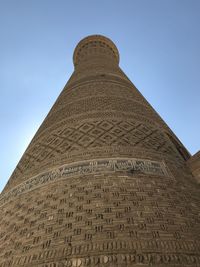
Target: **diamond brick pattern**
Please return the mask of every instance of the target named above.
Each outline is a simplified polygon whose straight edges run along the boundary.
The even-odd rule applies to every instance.
[[[83,149],[89,149],[95,147],[101,148],[105,146],[112,146],[110,145],[120,146],[139,147],[155,151],[165,151],[165,153],[173,154],[177,157],[180,157],[176,149],[174,149],[167,136],[151,126],[149,126],[139,123],[128,121],[107,120],[105,121],[94,121],[90,122],[73,124],[73,128],[62,129],[63,127],[55,130],[46,138],[39,140],[39,145],[35,144],[32,152],[32,148],[28,149],[29,157],[29,162],[31,159],[32,165],[27,164],[27,159],[22,159],[20,163],[20,169],[22,170],[30,169],[44,161],[49,160],[49,154],[51,154],[51,159],[60,157],[64,153],[68,153],[74,151],[79,151]]]
[[[64,153],[71,151],[79,150],[83,147],[88,149],[91,147],[100,147],[115,144],[113,145],[137,146],[144,147],[153,150],[160,151],[165,149],[169,154],[174,153],[177,157],[177,152],[170,143],[167,137],[156,130],[149,126],[147,127],[140,123],[137,124],[133,122],[129,121],[130,122],[110,121],[107,120],[100,123],[98,122],[82,123],[80,127],[79,124],[73,125],[74,129],[68,128],[65,132],[58,128],[47,138],[40,140],[40,142],[43,146],[39,145],[35,145],[32,153],[31,148],[28,152],[30,156],[34,155],[37,156],[35,162],[32,163],[36,165],[43,161],[50,158],[47,157],[51,151],[51,158],[55,157],[59,157],[59,153],[57,151]],[[20,165],[23,170],[24,160],[22,158]]]

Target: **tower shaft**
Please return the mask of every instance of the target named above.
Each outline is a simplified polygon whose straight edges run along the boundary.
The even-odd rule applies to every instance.
[[[199,190],[186,162],[190,155],[174,134],[118,66],[119,62],[119,53],[113,42],[106,37],[95,35],[83,39],[76,47],[73,58],[75,68],[74,72],[28,147],[0,197],[0,208],[3,215],[0,219],[0,267],[11,266],[93,266],[168,266],[191,267],[200,265],[199,218]]]

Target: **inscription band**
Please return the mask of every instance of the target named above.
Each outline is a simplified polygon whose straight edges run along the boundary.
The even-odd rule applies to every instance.
[[[171,176],[167,170],[165,163],[156,161],[132,158],[110,158],[108,159],[98,159],[82,161],[77,162],[64,165],[50,171],[42,173],[29,179],[15,187],[9,191],[1,195],[0,200],[0,206],[11,200],[13,198],[23,193],[27,192],[45,184],[49,182],[70,177],[78,176],[83,175],[100,173],[126,171],[131,175],[144,174],[156,175],[169,177]]]

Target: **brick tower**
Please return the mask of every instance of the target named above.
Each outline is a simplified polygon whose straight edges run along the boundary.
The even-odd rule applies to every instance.
[[[76,47],[73,58],[75,69],[71,77],[25,152],[0,197],[0,267],[14,266],[39,267],[81,267],[85,266],[114,267],[144,266],[163,267],[167,266],[186,267],[200,266],[199,192],[198,185],[187,164],[190,155],[170,129],[130,81],[119,67],[119,53],[113,42],[104,36],[94,35],[82,40]]]

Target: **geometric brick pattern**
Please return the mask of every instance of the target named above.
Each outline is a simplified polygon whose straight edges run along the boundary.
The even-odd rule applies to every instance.
[[[170,178],[161,179],[152,177],[136,176],[124,172],[119,175],[101,175],[90,177],[72,179],[72,178],[62,181],[58,184],[54,183],[25,195],[24,200],[20,199],[10,202],[10,210],[3,208],[6,216],[0,218],[0,222],[4,229],[0,234],[0,246],[9,240],[9,247],[1,246],[0,257],[6,265],[1,266],[52,266],[49,262],[53,261],[58,266],[95,266],[94,261],[99,266],[108,266],[112,264],[124,266],[128,264],[138,264],[160,266],[198,266],[200,262],[197,255],[200,247],[198,236],[194,239],[190,232],[198,232],[198,204],[195,200],[195,196],[191,196],[187,189],[182,186],[181,191],[183,196],[191,201],[183,206],[180,202],[185,201],[176,190],[176,183]],[[189,210],[192,216],[186,220],[185,216]],[[98,249],[98,258],[94,255]],[[44,259],[47,263],[43,265]],[[14,233],[15,238],[11,239]],[[168,187],[172,188],[167,191]]]
[[[151,175],[171,177],[172,175],[169,171],[164,162],[130,158],[107,158],[102,159],[87,160],[75,162],[70,164],[60,165],[59,168],[54,168],[48,171],[32,177],[24,182],[21,183],[17,186],[0,196],[0,206],[4,205],[18,196],[24,193],[30,192],[36,188],[43,186],[48,183],[51,183],[59,180],[66,179],[70,177],[74,178],[81,175],[101,174],[106,172],[113,173],[124,171],[133,174],[138,173],[136,174]]]
[[[21,170],[21,175],[26,169],[30,170],[42,162],[52,160],[66,153],[69,153],[74,151],[85,150],[92,148],[100,148],[106,146],[111,146],[134,147],[151,150],[176,156],[176,157],[181,158],[178,152],[174,147],[167,136],[158,129],[133,121],[102,120],[104,121],[101,121],[80,122],[67,127],[61,127],[53,131],[47,136],[36,141],[26,152],[26,153],[20,162],[19,167]]]

